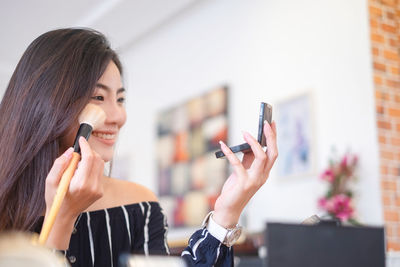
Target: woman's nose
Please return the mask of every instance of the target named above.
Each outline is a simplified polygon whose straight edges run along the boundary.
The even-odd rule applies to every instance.
[[[113,104],[114,103],[109,103],[104,107],[106,115],[106,118],[105,123],[108,124],[116,124],[120,127],[125,123],[126,119],[126,113],[125,108],[121,105],[117,103]]]

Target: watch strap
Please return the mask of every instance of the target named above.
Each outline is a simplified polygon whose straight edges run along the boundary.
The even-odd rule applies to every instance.
[[[211,211],[206,217],[203,223],[203,225],[206,225],[206,227],[209,233],[222,243],[224,243],[226,236],[229,230],[230,229],[227,229],[215,222],[212,217],[213,211]]]

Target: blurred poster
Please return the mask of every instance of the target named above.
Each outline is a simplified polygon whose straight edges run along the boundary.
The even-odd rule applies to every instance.
[[[169,109],[161,111],[158,116],[158,144],[157,148],[158,156],[157,160],[158,172],[158,190],[161,204],[168,218],[168,222],[171,227],[181,227],[200,226],[205,215],[213,208],[216,199],[228,174],[228,162],[223,159],[217,159],[214,154],[219,148],[219,140],[227,142],[228,129],[227,120],[227,87],[221,87]]]
[[[277,105],[277,115],[278,139],[279,157],[277,162],[279,176],[297,176],[306,174],[312,172],[313,164],[313,146],[312,123],[311,100],[310,94],[305,94],[292,98]]]

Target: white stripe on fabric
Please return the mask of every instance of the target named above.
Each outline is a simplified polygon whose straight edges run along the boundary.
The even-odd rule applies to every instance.
[[[144,230],[144,252],[146,256],[149,254],[148,247],[149,236],[148,227],[149,220],[151,212],[151,207],[149,203],[147,201],[148,208],[145,221]]]
[[[125,206],[121,206],[122,209],[124,214],[125,218],[126,225],[129,238],[129,243],[131,247],[131,236],[130,227],[128,214],[126,209]]]
[[[104,210],[105,212],[106,222],[107,230],[109,242],[110,253],[111,257],[110,262],[111,260],[111,265],[109,266],[113,267],[113,261],[112,244],[111,233],[110,220],[108,212],[105,208]]]
[[[194,245],[192,250],[193,252],[193,257],[192,255],[193,260],[197,260],[196,251],[199,245],[207,238],[208,234],[208,232],[206,232],[205,236],[197,241]]]
[[[184,250],[181,254],[181,257],[185,255],[187,255],[191,256],[190,252],[189,252],[185,250],[185,252]]]
[[[89,236],[90,249],[92,261],[92,266],[94,266],[94,246],[93,237],[90,221],[90,216],[89,212],[86,212],[87,218],[87,224]]]
[[[141,210],[144,217],[144,207],[142,203],[140,201],[139,205],[141,209]]]
[[[220,254],[220,248],[222,243],[220,243],[217,249],[217,253],[216,258],[214,262],[214,266],[216,264]]]
[[[165,233],[164,234],[164,243],[165,249],[167,254],[170,255],[169,246],[168,248],[167,239],[168,230],[167,221],[167,217],[164,212],[162,208],[161,207],[161,212],[163,215],[164,220],[163,218],[163,220]]]

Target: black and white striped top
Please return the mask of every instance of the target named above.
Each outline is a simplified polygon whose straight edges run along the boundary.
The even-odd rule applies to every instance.
[[[71,236],[69,248],[66,252],[67,258],[72,266],[113,266],[118,267],[118,260],[120,255],[124,253],[157,254],[169,254],[166,238],[167,232],[167,224],[166,219],[158,202],[141,202],[139,203],[82,213],[78,218]],[[36,230],[40,231],[42,222]]]
[[[142,202],[100,210],[82,213],[77,220],[71,238],[69,248],[65,253],[68,260],[72,266],[96,266],[119,267],[118,262],[120,255],[127,253],[168,255],[169,251],[166,238],[168,229],[167,220],[158,202]],[[232,248],[228,248],[215,238],[205,229],[200,229],[193,234],[189,241],[188,247],[182,253],[182,257],[188,266],[233,266],[233,252]],[[43,217],[34,230],[39,233],[43,222]]]

